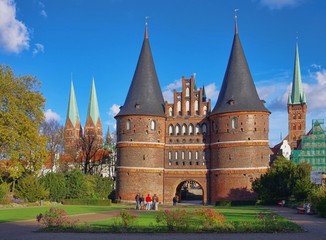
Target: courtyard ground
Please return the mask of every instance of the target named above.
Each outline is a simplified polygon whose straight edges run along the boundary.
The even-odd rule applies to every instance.
[[[94,240],[121,239],[127,240],[131,239],[154,240],[161,240],[165,239],[172,240],[196,240],[200,239],[211,240],[215,239],[224,240],[258,240],[262,239],[267,240],[308,240],[326,240],[326,219],[313,215],[298,214],[296,210],[284,207],[270,207],[274,212],[289,219],[303,227],[305,231],[302,233],[248,233],[240,234],[226,233],[227,234],[214,233],[132,233],[60,233],[38,232],[39,226],[35,220],[20,221],[0,224],[0,240],[41,240],[45,239],[70,240],[83,240],[90,239]],[[81,222],[87,222],[106,219],[110,216],[114,215],[118,212],[100,212],[102,213],[90,214],[86,214],[75,216]]]

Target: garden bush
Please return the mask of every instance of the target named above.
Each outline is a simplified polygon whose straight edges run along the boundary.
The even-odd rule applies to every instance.
[[[38,215],[36,217],[37,222],[43,225],[48,228],[60,228],[71,227],[75,226],[78,221],[79,220],[73,220],[68,217],[65,211],[65,210],[58,208],[50,208],[50,210],[45,212],[44,214],[41,213]]]
[[[50,201],[59,202],[66,198],[67,190],[65,179],[63,173],[49,173],[40,179],[41,183],[43,183],[44,187],[49,190],[49,199]]]
[[[309,200],[312,206],[312,209],[317,212],[317,214],[321,216],[322,217],[326,217],[326,189],[325,187],[321,187],[321,188],[316,189],[313,191],[312,192]]]
[[[71,199],[85,198],[88,195],[87,190],[87,183],[85,175],[79,170],[76,169],[66,173],[65,176],[66,185],[67,189],[67,193],[66,198]]]
[[[16,188],[14,192],[15,196],[21,199],[25,199],[31,202],[39,201],[45,199],[49,196],[49,192],[40,182],[37,177],[31,175],[27,175],[19,180]]]

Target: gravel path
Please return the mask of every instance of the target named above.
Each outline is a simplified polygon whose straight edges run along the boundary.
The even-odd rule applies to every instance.
[[[11,222],[12,223],[0,223],[0,240],[48,240],[52,239],[61,240],[84,240],[88,239],[97,240],[108,239],[112,240],[119,239],[129,240],[133,239],[152,240],[161,240],[165,239],[172,240],[217,240],[248,240],[246,239],[255,240],[295,240],[326,240],[326,219],[311,215],[297,214],[296,210],[287,208],[277,207],[271,207],[272,210],[281,215],[293,221],[302,226],[306,231],[302,233],[263,233],[234,234],[229,233],[225,234],[215,233],[199,233],[195,234],[173,233],[149,233],[121,234],[105,233],[50,233],[38,232],[39,226],[35,220]],[[101,212],[103,213],[90,214],[86,214],[75,216],[81,222],[85,222],[105,219],[118,212]]]

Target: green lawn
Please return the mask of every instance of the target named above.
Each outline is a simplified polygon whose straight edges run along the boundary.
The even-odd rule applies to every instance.
[[[40,207],[32,207],[14,208],[10,208],[0,209],[0,223],[6,222],[10,222],[14,221],[23,220],[35,219],[36,217],[39,213],[43,213],[51,208],[51,206],[44,206]],[[67,213],[69,215],[81,214],[97,212],[110,211],[125,208],[123,207],[127,207],[123,205],[101,206],[83,206],[79,205],[71,206],[73,205],[66,206],[61,205],[57,206],[52,206],[55,208],[59,208],[64,209]]]

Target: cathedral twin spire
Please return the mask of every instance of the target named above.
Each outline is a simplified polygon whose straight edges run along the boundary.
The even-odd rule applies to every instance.
[[[294,67],[294,71],[292,85],[292,90],[290,96],[289,94],[288,104],[291,105],[301,104],[306,104],[306,99],[305,95],[303,91],[301,76],[300,65],[299,56],[298,43],[296,42],[295,52]]]

